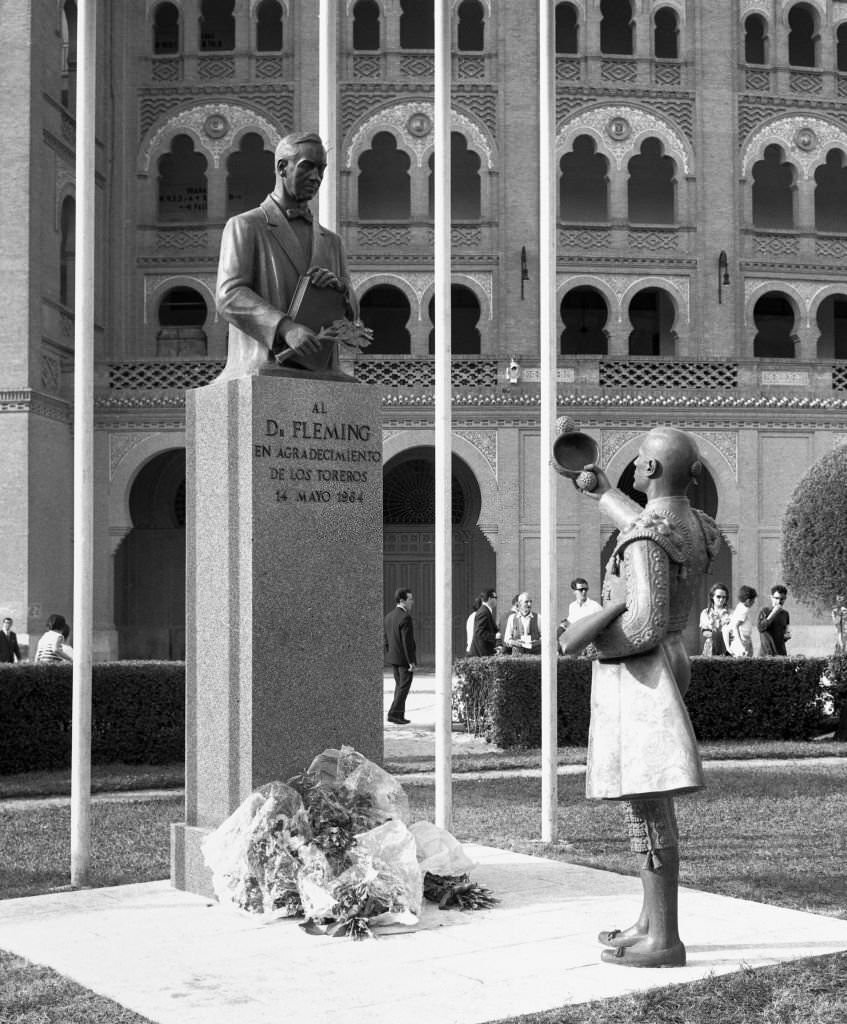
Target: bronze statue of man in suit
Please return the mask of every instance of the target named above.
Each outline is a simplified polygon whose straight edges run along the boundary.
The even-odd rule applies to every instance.
[[[291,133],[280,141],[275,152],[276,185],[273,192],[257,208],[230,218],[224,229],[220,251],[216,296],[217,311],[229,324],[228,360],[221,378],[253,375],[278,364],[319,375],[338,375],[337,338],[294,321],[287,313],[299,281],[306,276],[316,288],[340,294],[345,317],[352,322],[357,316],[356,302],[346,267],[341,238],[315,221],[307,203],[318,193],[326,167],[326,152],[320,137],[313,133]]]

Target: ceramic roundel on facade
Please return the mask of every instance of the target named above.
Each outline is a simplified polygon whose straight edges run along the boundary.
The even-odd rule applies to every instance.
[[[615,116],[610,119],[606,126],[606,130],[609,137],[616,141],[623,141],[629,137],[631,133],[631,127],[627,119],[621,116]]]
[[[420,138],[424,137],[430,133],[432,129],[432,120],[425,112],[416,112],[410,116],[407,122],[407,129],[411,135]]]
[[[795,132],[793,142],[801,150],[808,152],[816,148],[818,143],[817,135],[811,127],[802,127]]]
[[[204,132],[209,138],[218,139],[226,135],[229,128],[228,120],[221,114],[215,113],[208,116],[203,125]]]

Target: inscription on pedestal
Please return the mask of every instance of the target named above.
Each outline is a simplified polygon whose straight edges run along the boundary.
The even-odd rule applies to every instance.
[[[265,464],[259,472],[269,483],[272,495],[277,503],[291,502],[310,505],[348,505],[365,503],[376,491],[374,474],[381,474],[382,455],[379,445],[374,443],[372,424],[335,418],[331,404],[317,402],[312,405],[308,419],[285,416],[265,419],[262,441],[254,443],[253,458]]]

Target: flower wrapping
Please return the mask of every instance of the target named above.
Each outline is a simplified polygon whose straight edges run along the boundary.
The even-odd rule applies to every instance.
[[[363,802],[367,805],[368,813],[373,825],[392,819],[398,819],[407,823],[409,816],[408,798],[401,786],[394,777],[350,746],[342,746],[339,751],[330,747],[315,758],[307,771],[307,775],[317,777],[319,784],[330,787],[335,790],[343,804],[354,806]]]
[[[283,782],[272,782],[251,793],[222,825],[202,841],[201,848],[205,859],[212,872],[214,889],[218,899],[249,912],[276,917],[294,916],[300,912],[297,878],[300,866],[299,849],[311,839],[309,820],[300,794]]]
[[[409,827],[415,841],[419,866],[422,875],[429,873],[444,876],[464,875],[477,865],[466,854],[460,842],[449,832],[428,821],[417,821]]]
[[[271,782],[250,795],[201,845],[212,876],[217,899],[267,920],[304,915],[306,930],[312,933],[366,937],[374,925],[394,923],[416,924],[425,890],[424,877],[439,880],[438,901],[453,900],[473,865],[451,833],[425,821],[408,828],[409,800],[399,783],[388,773],[349,746],[322,751],[305,772],[286,783]]]
[[[414,838],[403,822],[392,820],[356,836],[347,854],[348,866],[335,875],[328,860],[314,844],[303,851],[303,868],[299,876],[300,895],[305,916],[310,921],[325,925],[331,922],[346,923],[358,918],[385,923],[393,920],[414,925],[420,912],[422,893],[422,877],[418,865]]]
[[[422,897],[422,875],[417,859],[415,839],[404,823],[398,820],[391,820],[365,833],[357,836],[351,853],[353,864],[363,866],[376,873],[372,889],[389,905],[388,910],[393,913],[409,911],[417,917],[420,912]]]

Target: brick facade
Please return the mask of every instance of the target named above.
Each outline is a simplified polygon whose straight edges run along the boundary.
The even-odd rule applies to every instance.
[[[603,354],[577,351],[559,355],[559,408],[597,438],[612,477],[623,475],[646,428],[666,421],[692,430],[699,440],[727,549],[716,570],[733,591],[745,583],[765,592],[781,575],[781,511],[808,466],[847,439],[847,350],[840,323],[847,309],[847,231],[820,212],[820,167],[839,182],[836,151],[847,157],[847,68],[839,68],[847,3],[815,2],[811,65],[789,65],[788,2],[631,2],[631,52],[604,53],[600,4],[576,2],[576,51],[556,54],[557,162],[585,145],[604,163],[607,212],[602,218],[558,220],[557,300],[577,319],[576,293],[601,304]],[[226,326],[212,312],[217,250],[230,199],[227,162],[251,132],[271,151],[279,134],[318,123],[317,3],[282,3],[282,48],[257,49],[257,3],[235,0],[233,49],[206,48],[200,30],[201,0],[179,0],[177,41],[154,50],[157,2],[98,7],[98,269],[96,315],[96,648],[99,657],[129,652],[120,635],[148,638],[142,654],[180,655],[180,603],[153,600],[163,578],[126,556],[133,529],[170,530],[164,550],[172,551],[184,495],[168,455],[184,447],[184,389],[212,380],[226,353]],[[480,217],[454,223],[453,276],[478,306],[478,354],[456,357],[454,427],[467,490],[463,582],[454,597],[457,648],[471,599],[479,590],[496,585],[502,598],[539,585],[537,11],[530,5],[483,0],[483,49],[462,51],[454,29],[453,127],[479,165]],[[0,196],[0,257],[7,292],[1,338],[0,431],[10,471],[0,499],[0,526],[7,541],[0,591],[0,612],[13,615],[20,635],[39,635],[47,613],[70,613],[73,321],[60,273],[73,267],[62,244],[62,205],[74,192],[73,48],[63,27],[63,2],[35,0],[1,8],[5,188]],[[395,289],[408,305],[409,353],[362,357],[356,374],[385,388],[384,421],[387,472],[413,453],[431,457],[433,418],[428,314],[433,268],[427,198],[433,54],[424,47],[401,46],[401,0],[379,0],[379,48],[354,51],[355,3],[338,3],[338,218],[360,299],[377,285]],[[591,514],[564,480],[559,487],[560,612],[569,600],[568,580],[583,574],[597,594],[610,525]],[[358,210],[359,163],[382,131],[408,160],[411,191],[409,217],[364,220]],[[159,174],[178,135],[205,161],[205,197],[181,219],[162,218]],[[631,219],[633,160],[672,161],[673,216],[655,223]],[[757,210],[775,211],[778,201],[758,184],[773,146],[788,177],[789,227],[756,223]],[[199,327],[162,329],[162,301],[176,289],[201,297],[208,313]],[[631,355],[634,320],[645,292],[663,297],[653,354]],[[828,650],[829,629],[789,597],[796,652]],[[676,12],[676,57],[657,57],[654,15],[662,5]],[[164,457],[160,476],[147,469],[162,503],[153,513],[133,488],[152,460]],[[766,25],[764,62],[745,61],[751,16]],[[408,568],[425,590],[427,543],[423,526]],[[125,596],[132,589],[152,595],[142,610]],[[515,384],[505,374],[512,357],[520,367]],[[648,181],[645,208],[660,209]],[[526,248],[528,280],[521,281],[521,248]],[[399,553],[391,573],[406,571]]]

